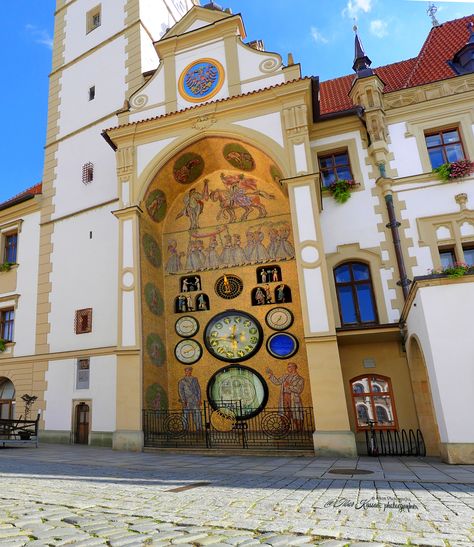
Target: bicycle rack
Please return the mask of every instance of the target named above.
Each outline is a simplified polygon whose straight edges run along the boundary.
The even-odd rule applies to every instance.
[[[423,435],[420,429],[417,429],[416,432],[412,429],[407,430],[403,429],[401,431],[395,430],[365,430],[367,454],[374,457],[385,456],[403,456],[426,457],[426,448]]]

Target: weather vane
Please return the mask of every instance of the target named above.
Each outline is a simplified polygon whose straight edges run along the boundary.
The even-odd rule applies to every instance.
[[[431,17],[433,27],[435,27],[439,26],[439,23],[436,17],[436,14],[438,10],[438,8],[434,3],[430,2],[427,10],[427,14]]]

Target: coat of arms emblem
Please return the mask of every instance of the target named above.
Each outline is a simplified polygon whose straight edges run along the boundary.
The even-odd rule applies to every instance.
[[[184,98],[192,102],[197,102],[203,99],[207,99],[212,97],[221,89],[223,82],[223,77],[224,71],[222,66],[218,61],[211,59],[202,59],[187,66],[181,75],[179,83],[179,91]]]

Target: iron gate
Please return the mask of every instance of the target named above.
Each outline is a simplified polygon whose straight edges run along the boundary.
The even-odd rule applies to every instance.
[[[282,409],[266,408],[255,415],[251,408],[242,409],[240,401],[221,401],[217,409],[212,408],[206,401],[200,409],[168,410],[143,410],[144,447],[227,449],[260,449],[265,448],[273,450],[300,450],[313,449],[313,434],[314,430],[313,411],[312,407],[303,407]]]

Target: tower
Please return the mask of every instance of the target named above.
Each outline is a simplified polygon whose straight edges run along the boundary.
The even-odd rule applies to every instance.
[[[90,442],[107,442],[117,428],[115,412],[115,379],[116,355],[109,348],[115,348],[118,328],[116,324],[117,294],[116,268],[118,247],[116,222],[111,213],[117,200],[117,184],[114,155],[101,136],[101,132],[115,123],[115,116],[129,96],[145,82],[146,71],[156,68],[159,61],[152,44],[180,19],[194,3],[190,0],[101,0],[57,0],[52,70],[50,80],[47,133],[43,182],[44,201],[41,213],[41,224],[37,315],[36,324],[36,352],[45,356],[38,369],[45,370],[46,394],[44,403],[45,437],[68,438],[75,419],[73,404],[68,412],[56,394],[63,393],[64,398],[91,406]],[[78,389],[79,359],[87,360],[92,380],[88,389]],[[98,400],[98,389],[107,386],[108,395]],[[50,356],[59,352],[63,358],[51,360]]]

